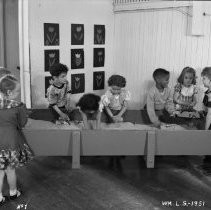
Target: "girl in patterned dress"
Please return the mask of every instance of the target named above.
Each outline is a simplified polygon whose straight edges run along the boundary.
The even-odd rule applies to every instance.
[[[25,139],[21,130],[27,121],[27,115],[26,108],[24,104],[15,100],[20,93],[20,85],[16,78],[10,74],[6,74],[0,78],[0,139],[0,200],[0,206],[5,202],[5,198],[2,194],[2,190],[4,178],[6,175],[9,188],[9,198],[12,199],[19,197],[21,193],[17,188],[16,173],[15,168],[24,165],[28,160],[32,158],[32,152],[27,144]]]
[[[110,88],[110,89],[106,91],[105,95],[104,95],[101,97],[102,103],[105,109],[105,112],[108,117],[108,122],[112,122],[117,123],[115,122],[120,122],[124,121],[123,116],[127,109],[128,101],[130,100],[131,96],[130,92],[126,90],[125,89],[126,83],[126,79],[123,77],[119,75],[112,75],[108,80],[108,85]]]
[[[181,73],[177,81],[178,81],[174,89],[174,93],[173,98],[175,105],[176,112],[179,117],[195,118],[199,118],[199,114],[195,111],[193,107],[195,106],[197,102],[196,97],[197,92],[196,83],[196,74],[194,69],[190,67],[185,67]],[[184,113],[184,117],[183,115]]]

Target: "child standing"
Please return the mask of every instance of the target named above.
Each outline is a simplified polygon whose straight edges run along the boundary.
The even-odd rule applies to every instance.
[[[206,117],[205,130],[207,130],[211,129],[211,99],[211,67],[205,67],[202,72],[201,74],[203,83],[206,88],[208,88],[206,92],[205,93],[203,101],[203,103],[206,109],[207,114]]]
[[[70,119],[68,115],[68,112],[70,108],[67,102],[69,95],[71,92],[68,81],[67,80],[67,74],[68,70],[67,66],[60,63],[59,63],[50,67],[50,73],[53,79],[50,86],[47,91],[47,96],[49,104],[49,108],[51,111],[54,117],[54,122],[60,118],[61,119],[65,121],[69,122]]]
[[[190,67],[185,67],[181,73],[177,81],[178,81],[174,89],[174,94],[173,98],[175,105],[175,109],[181,113],[184,111],[192,112],[194,111],[193,107],[195,106],[197,101],[196,100],[197,89],[196,86],[196,74],[194,69]]]
[[[20,92],[20,85],[17,80],[14,76],[6,74],[0,78],[0,90],[1,94],[0,101],[0,159],[0,206],[5,202],[5,198],[2,194],[2,190],[4,177],[6,175],[9,186],[9,196],[11,200],[18,197],[22,194],[17,188],[16,173],[15,168],[24,165],[28,160],[32,158],[32,152],[26,142],[21,130],[27,121],[27,114],[25,105],[15,100],[18,96]]]
[[[153,73],[153,78],[155,82],[155,85],[148,91],[147,98],[147,111],[150,121],[155,125],[153,126],[160,127],[161,125],[161,121],[165,121],[173,114],[174,110],[173,100],[172,97],[170,89],[168,86],[170,75],[169,71],[166,70],[161,68],[157,68]]]
[[[85,94],[81,97],[76,105],[77,107],[78,105],[83,121],[85,130],[86,129],[99,129],[100,127],[101,117],[102,107],[100,103],[100,97],[94,94],[88,93],[90,94]]]
[[[202,80],[205,87],[208,88],[204,96],[203,103],[205,107],[207,115],[206,113],[205,131],[206,130],[210,130],[211,128],[211,67],[206,67],[202,70],[201,77],[202,75]],[[208,163],[210,164],[211,162],[211,156],[205,156],[204,160],[203,161],[205,164]]]
[[[106,91],[105,95],[104,95],[101,97],[103,106],[105,107],[105,111],[108,117],[110,123],[111,122],[120,122],[124,121],[123,116],[127,109],[128,101],[130,100],[131,96],[130,92],[124,89],[126,85],[126,80],[123,76],[117,75],[112,75],[108,80],[108,85],[110,88],[110,89]]]

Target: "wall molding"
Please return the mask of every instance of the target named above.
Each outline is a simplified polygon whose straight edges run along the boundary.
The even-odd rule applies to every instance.
[[[31,108],[31,78],[30,65],[29,46],[29,24],[28,5],[28,0],[19,0],[18,4],[19,20],[19,46],[20,66],[20,72],[21,92],[21,100],[26,104],[27,108]]]
[[[161,9],[175,8],[182,7],[191,7],[193,6],[193,2],[191,1],[150,1],[152,2],[148,1],[132,0],[134,1],[128,0],[121,1],[117,0],[114,0],[113,5],[114,3],[114,11],[115,13],[122,12],[133,11],[142,10]]]

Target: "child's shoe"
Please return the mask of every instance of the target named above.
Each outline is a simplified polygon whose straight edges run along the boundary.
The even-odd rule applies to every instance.
[[[0,206],[2,206],[5,202],[6,201],[5,197],[2,197],[1,201],[0,202]]]
[[[11,196],[10,194],[9,199],[12,200],[13,200],[19,197],[22,193],[18,190],[17,190],[15,195],[13,195]]]

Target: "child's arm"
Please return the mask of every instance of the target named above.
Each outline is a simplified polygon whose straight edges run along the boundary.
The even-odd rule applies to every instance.
[[[154,96],[154,94],[150,92],[149,92],[147,96],[147,112],[151,122],[156,126],[154,127],[160,127],[161,123],[158,118],[155,112]]]
[[[68,111],[72,111],[73,108],[71,106],[71,93],[72,93],[70,85],[68,81],[67,82],[67,91],[66,100],[67,98],[66,108]]]
[[[208,95],[208,99],[207,110],[206,121],[205,126],[205,130],[209,130],[209,128],[211,124],[211,93],[209,94]]]
[[[101,97],[101,102],[103,105],[108,115],[112,118],[113,118],[113,115],[109,107],[110,102],[109,97],[109,92],[108,91],[105,93],[106,94]]]
[[[165,106],[165,108],[170,115],[173,115],[175,112],[175,106],[173,102],[172,93],[170,89],[169,90],[169,91]]]
[[[124,114],[127,109],[128,102],[126,101],[125,100],[121,110],[120,111],[117,116],[119,118],[121,118],[123,114]]]
[[[209,128],[211,124],[211,107],[209,107],[208,110],[206,117],[205,130],[209,130]]]
[[[194,93],[193,100],[190,104],[191,107],[194,107],[195,106],[197,102],[197,98],[195,94]]]
[[[25,104],[21,104],[18,111],[18,119],[19,127],[20,129],[26,125],[28,119],[27,116],[27,112]]]
[[[105,109],[108,114],[112,119],[113,115],[109,107],[107,106],[105,106]]]
[[[69,120],[69,118],[67,114],[63,113],[57,105],[54,105],[52,106],[53,108],[59,115],[63,120]]]
[[[69,120],[69,117],[59,109],[58,105],[57,107],[58,98],[57,94],[56,94],[54,89],[53,88],[49,88],[48,91],[47,95],[48,97],[48,101],[51,107],[58,113],[61,118],[65,120]]]
[[[84,126],[84,129],[89,129],[89,125],[86,114],[79,108],[79,111],[81,114]]]
[[[132,100],[131,99],[131,93],[129,91],[125,91],[123,95],[124,100],[122,108],[119,114],[118,115],[119,117],[123,117],[122,116],[125,112],[127,109],[128,105],[128,101]]]
[[[96,121],[96,129],[100,129],[101,119],[101,113],[103,112],[99,111],[97,112]]]

